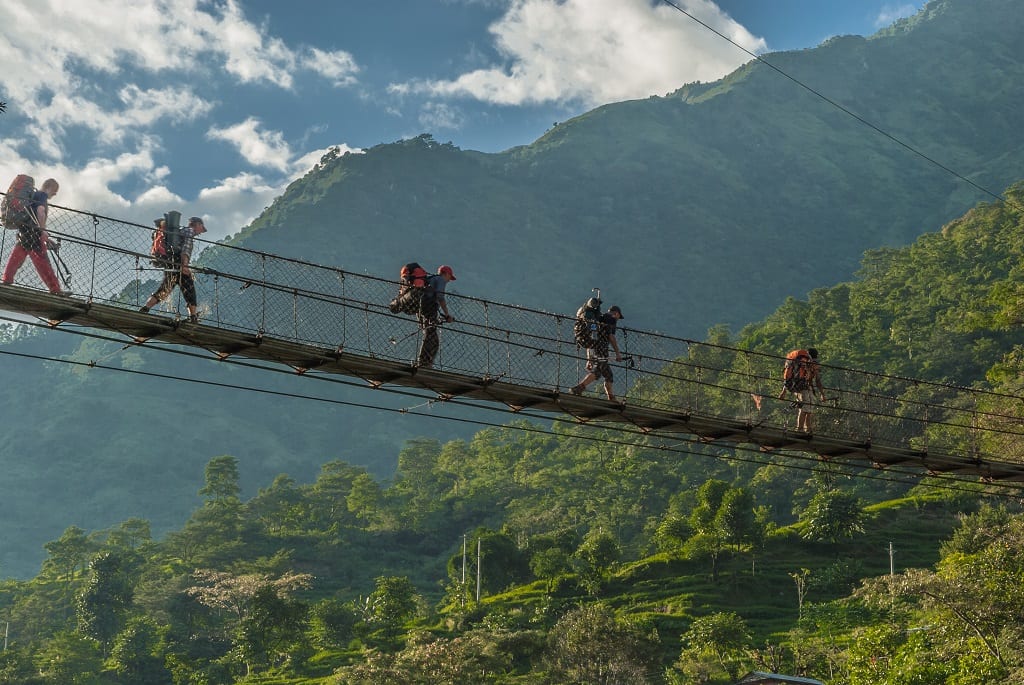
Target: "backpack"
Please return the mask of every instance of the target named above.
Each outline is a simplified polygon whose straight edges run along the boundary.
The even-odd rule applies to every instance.
[[[185,235],[180,223],[181,213],[177,211],[166,212],[163,219],[155,220],[156,228],[153,233],[153,238],[150,253],[153,258],[152,263],[157,266],[166,268],[180,263],[182,249],[184,245]]]
[[[804,349],[794,349],[787,354],[783,372],[783,384],[786,391],[795,393],[804,391],[809,389],[815,374],[814,362],[809,352]]]
[[[573,330],[574,334],[574,339],[578,347],[588,349],[596,348],[600,340],[599,330],[601,326],[600,315],[600,300],[596,298],[590,298],[577,312]]]
[[[31,202],[35,190],[33,177],[26,174],[19,174],[11,183],[5,197],[0,203],[0,218],[7,229],[19,229],[34,223],[31,210]]]
[[[436,292],[433,287],[429,287],[432,280],[437,277],[430,274],[416,262],[411,262],[401,267],[399,281],[399,294],[387,305],[392,313],[421,314],[429,317],[436,314]]]

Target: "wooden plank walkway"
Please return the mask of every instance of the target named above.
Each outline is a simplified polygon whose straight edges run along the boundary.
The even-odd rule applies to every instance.
[[[799,433],[775,426],[760,425],[729,418],[637,406],[483,378],[432,369],[421,369],[402,362],[351,353],[343,349],[331,349],[215,326],[210,321],[194,324],[162,315],[57,295],[13,285],[0,286],[0,308],[33,316],[49,322],[55,329],[65,322],[115,332],[141,344],[151,340],[200,348],[221,359],[236,356],[286,365],[299,374],[312,370],[360,379],[372,387],[390,384],[431,391],[442,399],[465,398],[503,404],[513,413],[525,410],[570,416],[582,424],[627,424],[647,434],[682,434],[695,436],[702,441],[758,445],[765,451],[790,450],[813,454],[820,458],[859,461],[876,468],[895,466],[923,473],[975,476],[988,482],[1024,482],[1024,465],[825,436]]]

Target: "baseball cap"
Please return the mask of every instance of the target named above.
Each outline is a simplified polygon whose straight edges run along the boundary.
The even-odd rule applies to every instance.
[[[612,305],[608,310],[610,312],[614,312],[618,314],[620,319],[624,319],[625,318],[622,313],[621,309],[616,305]]]
[[[450,276],[452,281],[457,280],[454,274],[451,266],[447,265],[443,265],[438,268],[438,274],[445,274]]]
[[[198,216],[192,216],[194,217],[190,217],[189,222],[188,222],[190,225],[196,223],[204,223],[202,218]]]

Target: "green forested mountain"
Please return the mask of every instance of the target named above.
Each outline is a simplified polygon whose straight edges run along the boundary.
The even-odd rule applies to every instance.
[[[463,150],[424,136],[324,160],[320,168],[299,180],[235,240],[241,244],[278,253],[309,256],[358,272],[390,275],[408,260],[455,265],[460,293],[556,311],[573,311],[594,286],[602,286],[607,299],[628,307],[630,325],[699,338],[713,324],[741,325],[765,316],[786,298],[850,277],[866,249],[903,245],[989,197],[757,61],[716,83],[687,85],[665,96],[607,105],[555,126],[535,143],[492,155]],[[935,0],[917,16],[868,38],[842,36],[814,49],[766,55],[766,61],[913,148],[996,193],[1022,176],[1024,141],[1017,121],[1024,102],[1024,18],[1012,0]]]
[[[651,683],[727,685],[749,669],[804,674],[834,685],[1018,682],[1024,672],[1020,626],[1024,528],[1018,489],[923,478],[916,482],[824,463],[811,472],[785,454],[742,455],[708,444],[669,452],[655,440],[621,444],[591,426],[549,427],[523,422],[480,432],[468,440],[413,440],[400,452],[395,477],[383,483],[358,466],[330,460],[307,486],[282,473],[250,498],[240,496],[241,458],[223,455],[207,462],[198,506],[182,528],[154,540],[146,520],[134,519],[92,534],[74,525],[49,544],[39,577],[0,584],[0,620],[10,621],[12,643],[0,658],[0,682],[35,684],[75,682],[364,684],[451,683]],[[722,328],[711,332],[717,342],[758,350],[814,339],[827,357],[880,370],[991,388],[993,407],[1015,429],[1024,346],[1017,342],[1024,247],[1024,182],[1005,191],[1007,202],[984,204],[908,247],[869,252],[858,278],[793,300],[733,338]],[[889,333],[913,329],[912,342]]]
[[[627,312],[629,326],[698,338],[716,323],[736,328],[768,315],[781,301],[850,278],[865,250],[903,245],[961,214],[984,194],[755,61],[716,83],[686,85],[665,96],[609,105],[557,125],[532,144],[493,155],[467,151],[423,137],[376,146],[363,154],[329,155],[231,241],[240,245],[387,276],[411,258],[428,264],[451,263],[459,275],[453,291],[555,311],[572,312],[595,285]],[[73,523],[93,530],[136,515],[148,518],[158,532],[179,526],[196,503],[202,464],[219,455],[238,454],[247,496],[283,470],[308,483],[323,462],[340,458],[382,476],[392,473],[400,446],[409,437],[469,438],[450,426],[366,410],[287,401],[226,390],[9,358],[0,404],[9,435],[0,447],[0,506],[6,525],[0,553],[0,575],[32,576],[45,555],[40,545]],[[772,64],[909,145],[986,188],[1001,189],[1022,175],[1024,142],[1018,120],[1024,83],[1021,12],[1011,0],[934,0],[917,16],[869,38],[840,37],[814,49],[765,56]],[[133,369],[316,395],[306,379],[284,378],[53,335],[15,343],[16,349],[86,360],[102,359]],[[367,401],[360,391],[330,390],[331,398]],[[949,373],[970,373],[984,367],[976,364]],[[902,339],[899,331],[874,335]]]

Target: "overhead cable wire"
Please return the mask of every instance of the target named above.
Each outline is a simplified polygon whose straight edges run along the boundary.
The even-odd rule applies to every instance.
[[[833,467],[859,468],[854,464],[837,464],[800,454],[786,454],[786,458],[813,463],[820,466],[801,466],[768,459],[766,454],[758,458],[700,452],[668,446],[580,434],[568,434],[533,426],[499,423],[413,411],[409,408],[399,408],[342,400],[208,380],[112,366],[91,361],[87,362],[0,349],[0,354],[21,358],[131,374],[162,380],[169,380],[288,398],[321,402],[343,406],[417,416],[491,428],[500,428],[619,446],[632,447],[687,456],[758,465],[775,465],[781,468],[834,475],[857,479],[877,480],[902,485],[917,485],[928,488],[977,493],[977,482],[946,476],[932,476],[934,480],[947,481],[941,484],[917,482],[923,475],[894,470],[891,474],[873,474],[862,469],[855,472],[836,472]],[[605,431],[628,433],[647,439],[651,436],[618,427],[602,426]],[[990,496],[1016,498],[1020,496],[1009,493],[989,492]],[[424,397],[405,391],[382,388],[386,392]],[[738,445],[727,449],[743,452],[755,450]],[[449,403],[434,399],[419,406]],[[703,445],[698,439],[681,441]],[[473,405],[478,408],[502,411],[491,407]],[[947,483],[960,483],[976,487],[963,487]],[[569,422],[563,418],[554,421]]]
[[[571,435],[534,427],[526,427],[413,411],[409,408],[397,408],[239,385],[105,365],[92,361],[88,362],[0,350],[0,354],[133,374],[164,380],[174,380],[209,386],[249,391],[262,394],[323,402],[345,406],[419,416],[487,427],[508,428],[561,437],[573,437],[594,442],[669,452],[682,455],[761,465],[773,464],[785,468],[836,475],[833,467],[840,466],[858,471],[838,474],[848,477],[977,493],[978,482],[948,474],[927,475],[891,467],[883,474],[868,473],[863,465],[827,460],[801,453],[783,452],[786,459],[826,465],[815,467],[782,463],[757,449],[734,445],[722,449],[754,453],[756,457],[711,454],[662,445],[576,434]],[[508,413],[512,410],[448,399],[429,398],[422,406],[438,404],[451,404],[463,407]],[[195,352],[137,343],[131,343],[123,347],[134,346],[210,361],[214,360]],[[222,362],[263,371],[272,371],[292,376],[292,373],[280,368],[225,358]],[[565,423],[576,428],[587,425],[569,419],[530,414],[521,411],[514,414],[547,422]],[[637,430],[602,424],[600,429],[634,436],[648,440],[652,435]],[[104,335],[66,328],[59,328],[63,332],[116,343],[123,342]],[[381,391],[424,400],[425,395],[410,390],[381,386]],[[354,387],[365,387],[356,382],[322,376],[311,376],[317,379]],[[681,440],[692,445],[707,446],[700,438],[690,438]],[[942,481],[942,485],[918,482],[925,475],[932,479]],[[1007,493],[990,493],[1007,497],[1018,497]],[[45,323],[31,324],[49,329]],[[973,487],[962,487],[946,483],[956,483]]]

